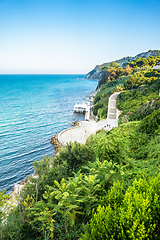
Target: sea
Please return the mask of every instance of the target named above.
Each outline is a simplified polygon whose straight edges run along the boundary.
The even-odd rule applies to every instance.
[[[76,103],[87,101],[87,95],[96,89],[97,81],[93,80],[86,80],[84,75],[0,75],[0,191],[6,189],[7,192],[12,192],[14,185],[34,172],[32,163],[35,159],[39,161],[46,155],[54,156],[54,146],[50,143],[50,139],[57,133],[69,127],[69,123],[79,120],[84,120],[84,116],[80,114],[73,114],[73,108]]]

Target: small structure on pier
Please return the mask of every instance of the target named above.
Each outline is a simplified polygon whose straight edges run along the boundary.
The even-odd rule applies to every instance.
[[[73,112],[76,113],[85,113],[87,108],[87,103],[76,103],[73,109]]]
[[[92,111],[93,109],[93,103],[89,101],[90,102],[84,103],[79,103],[75,104],[74,109],[73,107],[73,112],[76,113],[81,113],[85,114],[85,120],[88,120],[86,121],[90,120],[91,109]]]

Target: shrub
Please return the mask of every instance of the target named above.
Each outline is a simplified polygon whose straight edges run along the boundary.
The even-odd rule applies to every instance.
[[[112,189],[108,192],[108,196],[106,199],[106,206],[99,205],[96,211],[93,215],[88,225],[86,233],[82,235],[82,239],[86,240],[87,239],[99,240],[102,239],[122,239],[126,240],[129,239],[133,240],[138,239],[152,239],[159,240],[160,230],[159,231],[160,218],[160,173],[159,176],[154,178],[144,179],[135,180],[132,187],[129,187],[123,198],[121,193],[122,189],[118,186],[114,185]],[[121,198],[117,197],[117,192],[118,188]],[[119,198],[121,201],[120,203]]]
[[[92,147],[87,145],[82,144],[75,142],[74,143],[70,143],[63,149],[62,149],[56,157],[57,161],[64,162],[62,161],[66,161],[68,166],[68,173],[70,177],[72,174],[72,172],[77,172],[80,168],[81,166],[85,164],[89,161],[94,161],[95,157],[95,154]]]

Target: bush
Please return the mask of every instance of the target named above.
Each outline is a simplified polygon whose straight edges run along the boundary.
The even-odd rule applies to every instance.
[[[63,149],[62,149],[56,157],[57,161],[64,162],[62,161],[66,161],[68,166],[68,175],[71,176],[72,176],[72,172],[74,172],[76,173],[80,168],[81,167],[89,161],[94,161],[95,159],[95,154],[93,149],[91,146],[82,144],[75,142],[74,143],[70,143]]]
[[[50,185],[50,186],[54,185],[54,180],[57,179],[58,181],[62,179],[62,177],[67,178],[68,176],[67,170],[68,166],[66,161],[65,160],[61,161],[56,159],[56,157],[45,156],[41,161],[34,161],[33,164],[34,169],[37,176],[35,179],[33,176],[28,177],[29,180],[25,185],[21,192],[21,196],[24,200],[28,195],[30,196],[34,196],[35,198],[37,193],[38,200],[40,199],[46,189],[46,185]]]
[[[86,240],[87,239],[99,240],[102,239],[122,239],[126,240],[129,239],[133,240],[138,239],[153,239],[158,240],[160,235],[159,225],[160,221],[160,173],[159,176],[154,178],[144,179],[135,180],[132,187],[129,187],[126,193],[122,197],[122,189],[120,186],[114,185],[112,189],[108,192],[108,196],[106,199],[106,206],[99,205],[88,225],[86,233],[82,235],[82,239]],[[117,192],[119,188],[119,193],[117,198]]]

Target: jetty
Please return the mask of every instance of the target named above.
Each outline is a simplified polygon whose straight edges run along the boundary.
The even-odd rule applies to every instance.
[[[76,103],[73,109],[73,112],[76,113],[85,113],[87,108],[87,103]]]

